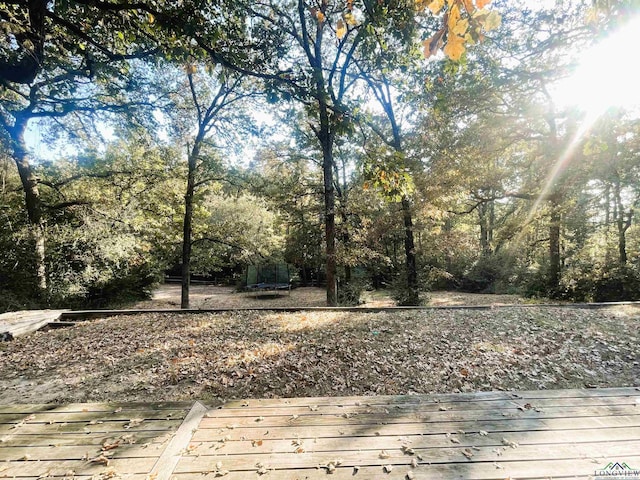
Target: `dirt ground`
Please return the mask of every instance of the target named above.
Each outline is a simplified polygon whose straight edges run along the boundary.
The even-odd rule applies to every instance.
[[[84,402],[91,401],[156,401],[201,399],[212,406],[231,398],[397,394],[493,390],[513,390],[625,386],[640,385],[640,356],[638,346],[639,306],[591,310],[573,308],[516,306],[483,310],[431,310],[370,313],[313,311],[286,313],[252,311],[190,314],[144,314],[91,320],[72,327],[36,333],[0,344],[0,403]]]
[[[197,309],[222,308],[317,307],[326,306],[326,289],[313,287],[303,287],[294,289],[290,291],[268,292],[258,295],[251,293],[235,292],[233,288],[210,285],[191,285],[190,298],[191,307]],[[525,303],[525,299],[515,295],[503,295],[473,294],[443,291],[437,291],[427,294],[427,304],[432,306],[457,305],[500,305]],[[174,309],[180,307],[180,284],[163,284],[155,291],[151,300],[136,303],[132,308],[147,309]],[[396,305],[393,299],[384,291],[364,292],[362,307],[387,307]]]

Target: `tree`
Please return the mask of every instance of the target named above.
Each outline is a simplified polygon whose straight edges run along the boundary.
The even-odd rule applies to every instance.
[[[34,0],[29,2],[4,2],[0,15],[5,26],[6,40],[0,48],[0,124],[20,176],[34,244],[36,275],[41,292],[45,294],[47,283],[45,264],[45,240],[42,202],[38,179],[25,140],[26,128],[37,119],[58,122],[69,115],[84,116],[82,121],[87,121],[99,111],[115,112],[129,109],[124,94],[133,91],[139,79],[131,74],[131,60],[148,57],[157,51],[158,43],[149,28],[152,20],[134,6],[76,1],[51,3],[45,0]]]
[[[225,174],[215,154],[205,152],[206,148],[219,148],[224,147],[223,139],[225,130],[233,128],[240,115],[238,114],[241,102],[254,95],[251,91],[247,90],[243,75],[221,66],[211,67],[190,63],[185,66],[188,88],[188,97],[176,97],[177,115],[172,115],[174,122],[180,126],[179,131],[180,141],[186,141],[187,155],[187,183],[184,198],[184,211],[182,253],[182,281],[181,308],[189,309],[189,289],[190,285],[194,202],[197,189],[217,181],[225,181]],[[192,128],[196,132],[191,138],[189,133]],[[197,73],[197,68],[201,68],[201,73]]]

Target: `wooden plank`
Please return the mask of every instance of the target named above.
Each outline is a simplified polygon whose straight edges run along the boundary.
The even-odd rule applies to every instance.
[[[257,427],[262,428],[296,426],[347,425],[375,425],[401,423],[413,423],[428,424],[446,422],[472,422],[498,420],[503,418],[540,420],[558,418],[573,418],[607,416],[627,416],[640,415],[640,409],[634,406],[626,406],[576,407],[551,407],[539,412],[532,410],[521,411],[517,410],[506,411],[500,410],[440,411],[424,413],[418,412],[400,412],[392,409],[387,413],[362,414],[353,416],[325,415],[319,412],[294,417],[290,415],[282,415],[262,417],[241,417],[233,418],[231,423],[238,427]],[[223,428],[230,423],[229,417],[206,417],[202,420],[200,428]]]
[[[242,405],[252,407],[269,407],[284,408],[293,406],[350,405],[391,405],[411,403],[452,402],[476,402],[496,400],[507,400],[528,401],[538,399],[569,398],[578,399],[600,397],[640,397],[640,387],[613,387],[615,388],[587,389],[541,390],[510,392],[497,391],[448,394],[412,395],[384,396],[313,397],[269,399],[245,399],[233,400],[222,406],[226,409],[235,408],[247,408]]]
[[[356,404],[293,406],[284,404],[278,407],[273,406],[229,408],[222,406],[207,415],[207,417],[250,417],[282,415],[308,415],[312,412],[341,415],[345,414],[384,413],[394,410],[398,412],[433,412],[442,410],[451,411],[461,410],[465,411],[495,409],[507,410],[536,409],[545,409],[551,407],[557,407],[576,406],[576,398],[548,398],[531,400],[523,399],[511,399],[507,400],[495,399],[478,402],[436,402],[432,400],[423,402],[399,404],[383,404],[369,403],[365,400]],[[591,397],[578,399],[580,406],[640,406],[640,391],[636,396]]]
[[[3,446],[0,450],[0,462],[9,461],[18,461],[28,455],[31,460],[44,461],[67,460],[79,460],[98,457],[102,452],[102,444],[87,446],[78,445],[68,446],[31,446],[9,447]],[[117,448],[110,450],[111,458],[157,458],[165,448],[170,439],[166,437],[163,443],[158,442],[152,443],[141,442],[136,444],[129,445],[125,443],[121,443]]]
[[[65,310],[36,310],[32,311],[8,312],[0,315],[0,333],[9,331],[15,337],[31,333],[41,328],[50,323],[57,321]]]
[[[0,437],[4,437],[4,435],[15,433],[23,434],[33,434],[80,433],[131,433],[144,430],[161,432],[178,428],[181,419],[174,420],[156,420],[144,421],[138,425],[127,428],[129,421],[119,421],[109,422],[93,425],[88,425],[84,422],[80,422],[45,424],[40,423],[32,424],[25,424],[15,429],[16,425],[6,424],[0,425]]]
[[[21,414],[6,414],[0,413],[0,424],[16,424],[28,419],[25,423],[30,424],[36,424],[41,423],[45,424],[62,423],[83,423],[87,424],[98,421],[102,422],[127,421],[133,418],[140,418],[146,421],[153,420],[183,419],[186,415],[188,411],[182,409],[178,410],[167,409],[165,410],[142,409],[136,410],[123,410],[116,409],[109,412],[40,412],[27,415]]]
[[[21,413],[28,414],[40,412],[112,412],[121,407],[123,411],[134,410],[174,410],[181,409],[187,411],[191,408],[192,402],[153,402],[149,403],[139,402],[109,402],[107,403],[81,403],[59,404],[50,403],[48,404],[0,404],[0,414],[5,413]]]
[[[449,435],[442,434],[426,435],[407,435],[399,432],[395,435],[382,436],[372,435],[368,436],[319,438],[313,437],[313,431],[302,432],[306,435],[295,439],[264,439],[260,437],[237,440],[198,442],[196,434],[192,442],[192,454],[210,454],[214,452],[227,455],[247,453],[292,453],[300,446],[307,452],[339,452],[349,450],[380,450],[399,447],[406,445],[414,449],[459,446],[463,447],[502,446],[502,439],[508,436],[510,440],[522,445],[598,442],[606,442],[610,440],[640,440],[640,428],[636,426],[601,429],[564,430],[532,432],[528,431],[514,432],[498,432],[482,434],[453,432]]]
[[[58,475],[53,473],[44,477],[42,476],[17,476],[13,475],[10,477],[4,477],[2,471],[0,471],[0,479],[9,478],[23,480],[52,480],[56,479],[61,480],[95,480],[101,478],[100,476],[96,477],[96,475],[78,475],[74,474],[71,478],[69,475]],[[126,474],[123,476],[119,476],[113,477],[114,480],[150,480],[149,474]],[[102,478],[109,478],[107,473],[103,473]]]
[[[311,468],[300,471],[284,470],[272,471],[266,475],[258,475],[255,468],[248,472],[232,472],[223,478],[227,480],[265,479],[292,480],[349,480],[375,480],[386,479],[393,480],[406,479],[407,472],[412,472],[416,480],[462,479],[467,480],[503,480],[508,477],[520,480],[574,478],[592,478],[596,469],[603,468],[608,462],[607,458],[589,459],[578,458],[563,460],[542,460],[538,462],[498,462],[497,466],[490,462],[473,462],[466,463],[421,465],[415,469],[408,466],[397,467],[389,474],[384,473],[382,467],[361,467],[355,475],[352,467],[340,466],[329,478],[325,469]],[[175,480],[203,480],[202,473],[184,473],[174,475]],[[631,465],[640,465],[640,455],[627,455],[624,460]]]
[[[486,421],[458,422],[445,422],[428,425],[416,423],[372,425],[367,428],[359,425],[344,425],[316,426],[312,428],[305,426],[271,427],[256,426],[247,428],[227,428],[209,429],[199,428],[192,441],[211,441],[216,442],[228,436],[230,440],[237,440],[243,437],[250,439],[290,439],[310,437],[314,438],[374,436],[443,434],[452,433],[462,430],[468,433],[476,433],[480,431],[495,432],[552,431],[574,429],[613,428],[618,427],[640,427],[640,415],[632,416],[616,416],[576,418],[561,418],[542,420],[516,419],[506,419]]]
[[[466,449],[460,447],[417,449],[415,455],[406,455],[399,449],[385,451],[385,458],[380,457],[381,451],[342,451],[338,456],[345,467],[394,465],[409,467],[414,457],[421,463],[441,464],[452,463],[501,462],[536,462],[544,460],[558,460],[588,458],[620,458],[637,454],[640,450],[640,440],[610,442],[603,444],[599,442],[574,445],[567,444],[557,445],[537,445],[514,448],[507,446],[497,448],[483,447],[478,450]],[[297,469],[314,468],[319,465],[326,465],[337,458],[334,452],[327,453],[304,452],[304,453],[224,455],[184,455],[175,470],[176,473],[194,473],[210,471],[217,462],[222,462],[223,468],[230,471],[250,471],[255,469],[255,465],[262,464],[268,468],[281,469]],[[465,456],[465,450],[474,455],[470,460]]]
[[[192,437],[207,409],[204,405],[196,401],[185,419],[161,456],[154,465],[152,471],[156,476],[156,480],[169,480],[171,475],[181,458],[182,452],[186,450]]]
[[[147,474],[155,462],[157,458],[130,458],[128,459],[115,459],[110,461],[108,466],[101,464],[79,460],[33,461],[6,462],[1,465],[9,468],[0,473],[0,479],[3,475],[8,478],[26,476],[41,476],[54,475],[63,476],[72,470],[79,475],[94,475],[102,473],[110,467],[119,472],[133,474]]]
[[[425,312],[445,310],[471,310],[520,309],[604,309],[616,306],[640,305],[640,302],[631,301],[629,302],[615,302],[571,304],[503,304],[481,305],[455,305],[421,306],[368,307],[253,307],[231,308],[181,309],[139,309],[105,310],[87,310],[67,311],[62,314],[61,319],[66,320],[81,320],[119,316],[126,316],[144,314],[177,314],[181,315],[198,314],[212,314],[246,312],[268,312],[291,313],[308,311],[315,312],[389,313],[421,311]]]
[[[23,447],[72,446],[84,447],[89,448],[93,446],[101,445],[105,442],[112,443],[118,439],[121,435],[113,435],[102,433],[71,433],[49,434],[28,434],[24,435],[17,433],[0,437],[0,448],[4,449],[11,447]],[[132,435],[131,440],[137,443],[159,443],[167,441],[167,436],[171,435],[171,431],[163,433],[159,433],[155,431],[135,431],[124,435]]]

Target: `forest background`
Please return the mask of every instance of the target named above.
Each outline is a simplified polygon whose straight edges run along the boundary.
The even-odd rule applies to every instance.
[[[3,36],[0,51],[0,311],[56,306],[88,308],[121,305],[146,296],[168,271],[184,277],[182,307],[189,307],[189,280],[194,274],[231,283],[239,282],[246,265],[286,261],[294,267],[299,285],[326,284],[328,305],[357,304],[364,288],[388,288],[400,306],[425,303],[429,289],[456,289],[472,292],[513,293],[578,301],[636,300],[640,295],[640,237],[636,220],[640,199],[640,98],[632,82],[637,76],[627,51],[630,40],[619,32],[638,32],[638,7],[632,2],[486,2],[482,0],[389,1],[347,0],[235,2],[145,1],[134,3],[81,0],[53,2],[0,1]]]

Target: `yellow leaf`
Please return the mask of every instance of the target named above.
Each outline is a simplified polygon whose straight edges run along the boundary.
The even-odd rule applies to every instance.
[[[337,22],[336,35],[338,39],[342,39],[345,35],[347,32],[347,28],[345,23],[342,19]]]
[[[482,9],[492,1],[490,0],[476,0],[476,5],[478,9]]]
[[[326,17],[322,11],[318,10],[316,13],[316,17],[318,21],[319,22],[321,23],[325,21]]]
[[[444,0],[433,0],[432,2],[428,4],[428,7],[434,15],[438,14],[442,9],[444,6]]]
[[[354,15],[351,13],[345,13],[344,15],[344,19],[347,24],[353,26],[357,25],[357,22]]]
[[[461,17],[458,5],[454,5],[449,11],[447,23],[447,25],[450,31],[454,30],[455,27]]]
[[[455,34],[460,36],[464,36],[468,28],[469,22],[468,24],[468,19],[464,18],[464,19],[459,20],[451,30]]]
[[[473,3],[472,0],[463,0],[463,3],[465,8],[468,13],[471,13],[474,9]]]
[[[153,14],[149,13],[147,13],[147,19],[150,24],[153,24],[155,22],[155,18]]]
[[[464,52],[465,50],[464,39],[456,35],[449,35],[447,42],[443,50],[444,52],[451,60],[458,61]]]

